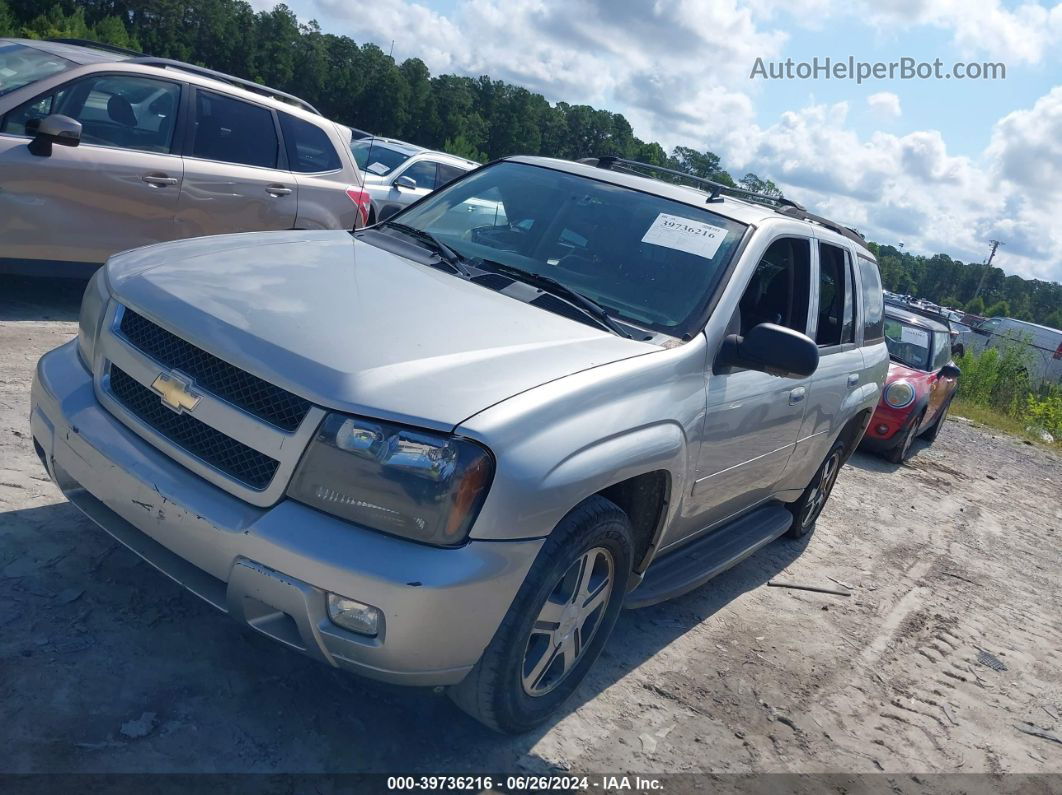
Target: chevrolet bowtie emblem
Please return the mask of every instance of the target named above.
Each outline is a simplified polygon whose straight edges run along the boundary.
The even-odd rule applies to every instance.
[[[190,412],[194,410],[201,400],[200,396],[193,393],[190,388],[190,384],[179,377],[180,376],[161,374],[152,382],[151,387],[154,391],[161,395],[163,404],[178,413],[186,411]]]

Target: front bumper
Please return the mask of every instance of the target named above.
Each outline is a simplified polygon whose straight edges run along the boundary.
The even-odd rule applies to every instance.
[[[913,408],[895,409],[880,402],[876,408],[873,416],[860,443],[859,448],[868,451],[880,453],[891,449],[902,442],[908,423],[912,420]]]
[[[279,641],[331,665],[390,682],[413,685],[447,685],[459,682],[478,660],[509,607],[545,539],[517,541],[472,541],[456,550],[429,547],[361,528],[287,499],[262,509],[229,495],[155,449],[116,420],[97,402],[90,375],[80,362],[73,341],[43,356],[38,365],[32,391],[31,428],[36,449],[49,473],[68,499],[98,525],[149,563],[220,610]],[[333,592],[377,607],[383,614],[382,629],[373,639],[336,627],[327,617],[326,592]]]

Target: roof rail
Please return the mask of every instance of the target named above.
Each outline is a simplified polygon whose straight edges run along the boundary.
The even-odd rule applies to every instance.
[[[163,68],[172,68],[217,80],[242,88],[251,92],[288,102],[318,115],[323,115],[314,106],[302,99],[291,94],[241,78],[207,68],[171,59],[148,56],[130,58],[128,63],[132,63]]]
[[[692,181],[699,187],[709,188],[710,194],[707,201],[714,203],[722,200],[720,193],[739,194],[738,198],[745,197],[758,201],[804,210],[802,206],[782,196],[774,196],[728,185],[662,166],[613,156],[605,156],[594,158],[584,158],[581,162],[611,171],[616,165],[620,165],[624,170],[637,173],[634,169],[639,168],[675,176]]]
[[[73,38],[53,38],[46,39],[48,42],[79,46],[89,48],[131,56],[144,56],[144,53],[127,48],[103,42],[85,39]]]
[[[848,239],[869,250],[864,236],[856,230],[821,216],[809,212],[802,208],[783,207],[778,209],[778,213],[800,220],[806,220],[814,222],[843,236]]]

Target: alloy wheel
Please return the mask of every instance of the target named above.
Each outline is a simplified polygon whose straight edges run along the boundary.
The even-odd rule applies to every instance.
[[[816,521],[831,493],[841,466],[841,455],[838,450],[830,456],[823,465],[817,482],[806,500],[801,517],[801,526],[807,528]]]
[[[596,547],[584,553],[569,566],[545,600],[533,625],[525,650],[521,674],[524,693],[534,697],[543,696],[557,687],[575,667],[589,646],[600,624],[615,585],[615,567],[612,554],[604,547]]]

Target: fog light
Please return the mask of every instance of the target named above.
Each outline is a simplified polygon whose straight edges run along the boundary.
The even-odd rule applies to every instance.
[[[885,435],[888,431],[888,426],[884,424],[879,424],[876,429],[877,433],[880,435]]]
[[[330,619],[339,626],[357,633],[370,636],[377,636],[379,628],[380,611],[376,608],[333,593],[328,593],[328,610]]]

